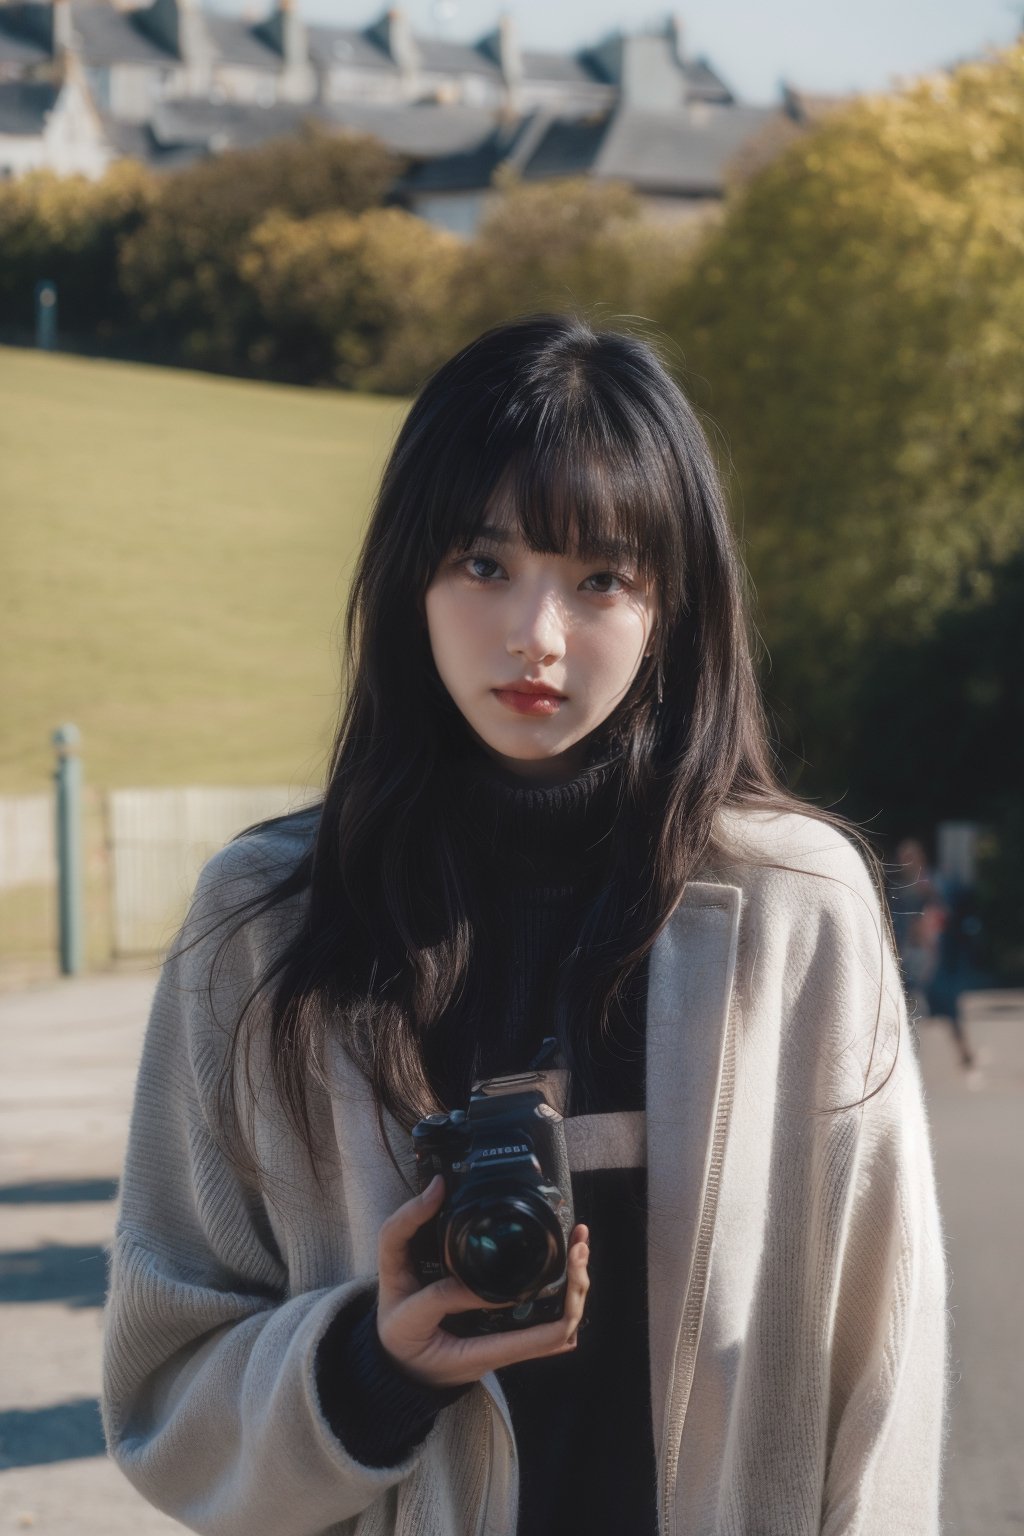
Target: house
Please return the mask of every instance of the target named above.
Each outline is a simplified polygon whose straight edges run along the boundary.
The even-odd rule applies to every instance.
[[[510,123],[498,122],[474,144],[453,152],[418,157],[396,188],[396,196],[414,212],[457,233],[470,234],[493,193],[491,180],[499,166],[508,165],[525,182],[584,175],[595,179],[624,181],[642,196],[650,210],[671,218],[687,217],[722,198],[731,160],[781,116],[780,107],[742,106],[706,63],[687,61],[681,52],[677,25],[672,21],[662,32],[616,36],[589,57],[600,58],[615,94],[587,112],[536,107]]]
[[[0,94],[6,90],[10,133],[0,144],[0,174],[17,174],[29,164],[72,165],[96,176],[117,155],[134,155],[159,171],[232,147],[249,147],[297,130],[303,119],[372,134],[401,155],[408,167],[394,188],[395,199],[427,220],[470,235],[493,192],[492,179],[499,166],[508,165],[525,181],[575,175],[624,180],[665,216],[685,216],[722,198],[730,159],[783,113],[783,108],[744,106],[708,62],[688,54],[679,18],[670,15],[662,27],[636,33],[615,32],[593,46],[568,53],[523,49],[509,15],[476,42],[456,42],[414,34],[404,11],[393,7],[364,29],[305,24],[295,0],[270,0],[273,8],[259,21],[205,11],[196,0],[151,0],[124,9],[107,0],[0,0]],[[70,142],[79,131],[83,142],[74,154]]]
[[[63,48],[74,49],[99,105],[121,120],[144,122],[155,100],[201,96],[268,107],[282,102],[333,103],[352,101],[394,106],[422,101],[524,111],[537,106],[584,110],[606,104],[615,89],[600,64],[579,56],[520,51],[510,17],[503,18],[496,30],[472,44],[415,36],[404,12],[394,7],[363,29],[305,24],[294,0],[272,0],[273,9],[259,22],[202,9],[196,0],[156,0],[123,9],[107,0],[4,0],[0,5],[0,78],[36,78],[54,64]]]
[[[107,133],[79,68],[71,61],[58,81],[0,79],[0,179],[14,177],[42,167],[61,175],[82,174],[94,179],[100,177],[120,152]]]

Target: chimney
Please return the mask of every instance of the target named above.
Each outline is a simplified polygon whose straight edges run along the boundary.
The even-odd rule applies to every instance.
[[[655,111],[674,109],[684,104],[686,97],[686,82],[675,55],[673,41],[665,32],[629,34],[619,32],[611,35],[589,51],[588,55],[609,82],[617,87],[621,104]]]
[[[278,0],[277,6],[264,21],[253,27],[253,31],[263,38],[282,58],[286,72],[304,76],[309,70],[310,66],[307,36],[303,19],[294,0]]]
[[[375,23],[368,28],[366,35],[384,49],[401,72],[406,75],[414,75],[419,67],[419,54],[406,13],[398,7],[392,7]]]
[[[213,60],[213,52],[203,17],[196,0],[151,0],[150,5],[132,12],[132,21],[162,48],[178,57],[189,73],[188,89],[190,93],[201,94],[208,86]]]
[[[52,50],[55,60],[72,51],[74,44],[73,19],[71,13],[71,0],[52,0]]]
[[[514,108],[523,74],[523,68],[514,19],[510,13],[502,12],[499,17],[497,29],[483,37],[477,45],[478,50],[498,64],[506,92],[506,105]]]
[[[685,25],[679,13],[671,13],[667,19],[666,26],[666,34],[670,41],[676,63],[681,67],[685,67],[687,60],[685,49]]]
[[[482,39],[478,47],[499,65],[506,83],[518,82],[522,76],[523,69],[514,17],[506,11],[499,15],[497,29]]]

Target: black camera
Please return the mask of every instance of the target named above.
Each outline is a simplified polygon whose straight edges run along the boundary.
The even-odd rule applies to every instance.
[[[562,1115],[550,1103],[544,1090],[545,1074],[533,1071],[475,1083],[468,1108],[426,1116],[412,1130],[420,1191],[439,1173],[445,1180],[445,1198],[437,1217],[416,1233],[410,1248],[415,1270],[423,1286],[452,1274],[493,1308],[450,1315],[442,1321],[447,1332],[462,1336],[508,1331],[558,1319],[563,1313],[569,1240],[574,1223],[570,1175]]]

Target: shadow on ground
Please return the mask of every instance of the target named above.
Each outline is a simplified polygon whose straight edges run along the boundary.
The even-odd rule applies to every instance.
[[[62,1302],[73,1307],[102,1307],[105,1298],[107,1275],[105,1250],[97,1245],[70,1246],[52,1244],[28,1250],[0,1252],[0,1304]]]
[[[44,1181],[0,1186],[0,1205],[67,1204],[108,1202],[115,1199],[118,1192],[118,1181],[114,1179],[95,1179]]]
[[[81,1399],[66,1403],[30,1410],[14,1409],[0,1412],[0,1470],[48,1464],[76,1459],[104,1456],[106,1452],[98,1400]]]

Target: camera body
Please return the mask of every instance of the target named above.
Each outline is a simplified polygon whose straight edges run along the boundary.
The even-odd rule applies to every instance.
[[[453,1274],[492,1307],[451,1315],[442,1322],[446,1330],[461,1337],[520,1329],[562,1317],[569,1239],[574,1223],[571,1186],[563,1119],[545,1094],[545,1073],[530,1072],[485,1080],[474,1085],[468,1109],[426,1116],[412,1130],[419,1190],[424,1190],[438,1173],[444,1177],[446,1195],[437,1217],[417,1232],[410,1247],[414,1267],[422,1286]]]

